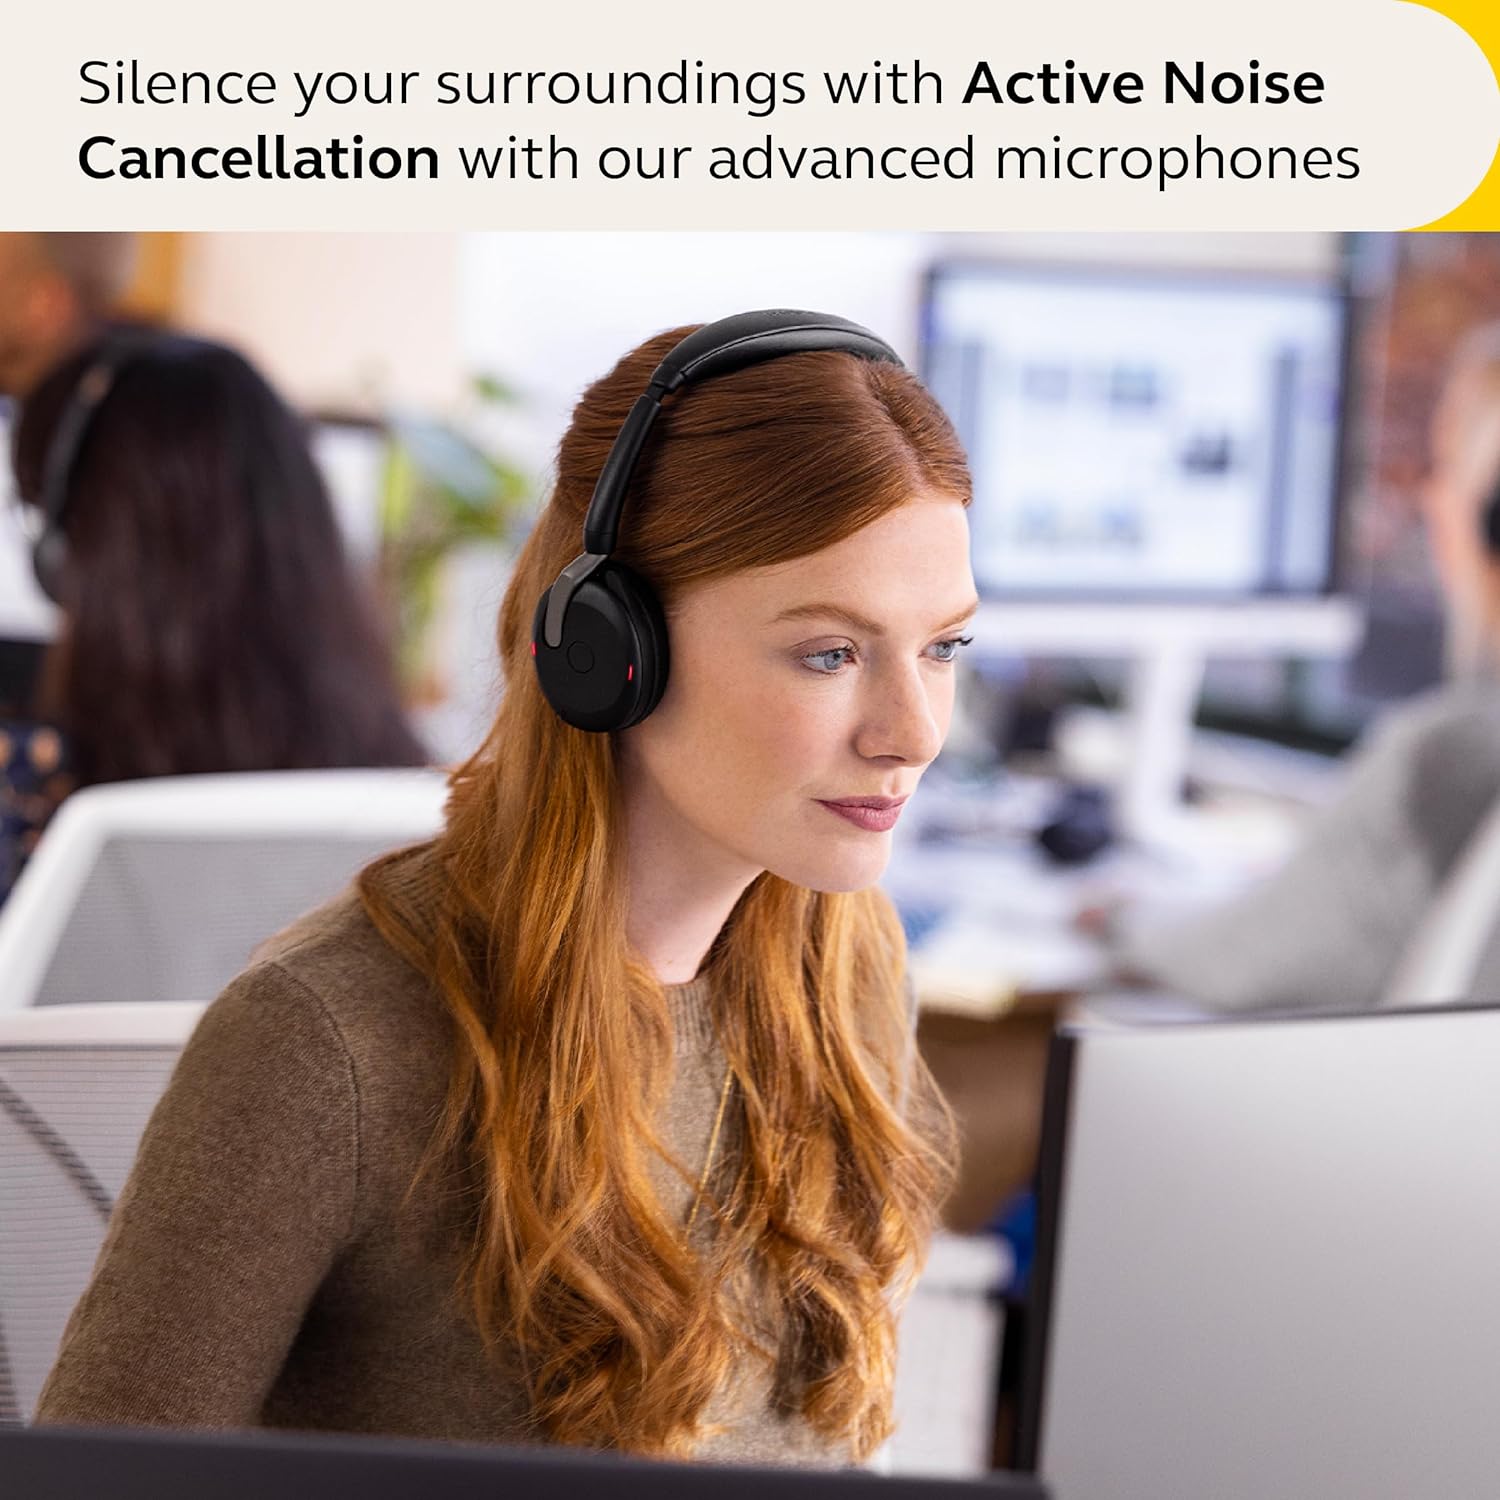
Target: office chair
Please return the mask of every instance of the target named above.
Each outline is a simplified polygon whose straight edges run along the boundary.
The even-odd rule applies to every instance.
[[[66,799],[0,913],[0,1011],[65,1003],[208,1001],[243,967],[256,945],[334,894],[370,859],[394,847],[428,838],[440,828],[445,787],[443,772],[423,769],[284,772],[164,778],[90,787]]]
[[[30,1415],[57,1350],[69,1313],[88,1281],[113,1204],[128,1174],[141,1134],[182,1047],[204,1008],[200,1005],[163,1003],[52,1006],[0,1012],[0,1426],[17,1425]]]

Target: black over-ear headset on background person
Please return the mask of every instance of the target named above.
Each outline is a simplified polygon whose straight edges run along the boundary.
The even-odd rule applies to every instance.
[[[636,400],[602,467],[585,520],[583,553],[569,564],[539,600],[532,625],[532,651],[541,688],[550,705],[566,723],[585,731],[604,732],[627,728],[645,718],[662,698],[669,670],[668,636],[662,606],[650,583],[611,557],[631,477],[665,397],[689,385],[773,359],[810,351],[840,351],[873,361],[903,363],[891,347],[863,326],[834,316],[798,310],[765,310],[742,313],[705,325],[679,342],[658,365],[644,393]]]
[[[42,465],[41,488],[37,503],[40,514],[40,529],[32,545],[32,567],[39,586],[52,603],[60,603],[68,550],[64,521],[68,507],[73,470],[95,415],[109,394],[123,369],[144,352],[165,346],[171,337],[145,329],[122,329],[110,335],[74,385],[53,432]]]
[[[1482,536],[1489,550],[1494,557],[1500,558],[1500,476],[1497,477],[1489,496],[1481,512],[1481,526]]]

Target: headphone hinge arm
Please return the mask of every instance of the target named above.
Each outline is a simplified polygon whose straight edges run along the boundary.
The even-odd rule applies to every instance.
[[[577,587],[595,571],[606,559],[604,554],[587,551],[567,565],[553,585],[549,595],[543,634],[546,644],[554,650],[561,645],[563,636],[563,621],[571,598]]]

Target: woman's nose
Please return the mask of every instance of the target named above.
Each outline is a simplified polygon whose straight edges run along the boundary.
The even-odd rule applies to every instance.
[[[872,696],[859,737],[858,749],[866,758],[891,757],[912,765],[925,765],[935,759],[944,741],[951,693],[951,679],[940,685],[925,679],[921,665],[889,674],[872,684]]]

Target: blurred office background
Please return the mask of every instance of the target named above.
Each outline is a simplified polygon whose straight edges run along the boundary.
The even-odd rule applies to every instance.
[[[991,1449],[994,1365],[958,1337],[981,1305],[992,1340],[998,1281],[1023,1294],[1031,1231],[1026,1193],[1038,1100],[998,1083],[1046,1047],[1058,996],[1108,982],[1113,920],[1186,911],[1231,894],[1282,860],[1312,813],[1339,792],[1344,753],[1381,712],[1443,680],[1445,618],[1419,510],[1431,413],[1453,349],[1469,329],[1500,317],[1500,237],[1331,235],[535,234],[465,235],[143,235],[124,312],[238,344],[308,416],[350,548],[391,614],[413,716],[439,763],[463,757],[490,721],[498,686],[491,637],[510,559],[546,489],[551,452],[581,389],[649,333],[759,305],[824,308],[873,326],[923,372],[961,430],[974,468],[973,561],[984,604],[963,668],[954,734],[898,828],[887,885],[905,920],[924,1009],[922,1046],[959,1112],[967,1157],[949,1224],[1004,1246],[999,1261],[948,1244],[936,1274],[952,1306],[924,1334],[928,1376],[906,1375],[905,1407],[952,1429],[906,1464],[955,1472],[1010,1453],[1006,1395]],[[21,704],[55,618],[32,583],[24,538],[9,506],[0,518],[0,703]],[[939,1386],[930,1371],[964,1348],[974,1364]]]
[[[438,763],[461,759],[489,724],[498,688],[492,632],[511,557],[545,491],[553,448],[581,388],[652,331],[760,305],[825,307],[875,327],[924,373],[962,431],[974,474],[973,561],[986,606],[961,669],[959,710],[947,750],[899,826],[887,883],[905,918],[928,1007],[978,1020],[1013,1011],[1018,997],[1083,989],[1109,975],[1106,917],[1159,920],[1230,895],[1283,858],[1313,810],[1338,792],[1343,753],[1382,710],[1436,685],[1444,673],[1444,612],[1419,511],[1431,412],[1452,351],[1468,330],[1500,315],[1500,247],[1490,235],[453,234],[218,234],[141,236],[122,312],[238,344],[308,416],[352,554],[381,594],[400,648],[402,677],[414,720]],[[35,588],[14,506],[0,511],[0,702],[21,703],[55,616]]]
[[[380,584],[400,638],[404,679],[419,726],[440,762],[461,758],[488,722],[497,686],[491,636],[508,560],[545,488],[552,449],[581,387],[652,330],[760,304],[828,307],[879,329],[926,375],[959,424],[975,467],[974,564],[989,608],[970,654],[947,766],[965,778],[1033,769],[1100,799],[1134,835],[1184,833],[1182,796],[1240,818],[1231,846],[1255,866],[1274,856],[1304,806],[1329,793],[1340,753],[1384,706],[1433,686],[1443,674],[1443,612],[1417,508],[1431,410],[1451,349],[1468,328],[1500,314],[1500,249],[1485,236],[1191,235],[943,235],[902,234],[143,235],[125,311],[239,344],[310,417],[352,553]],[[0,526],[1,697],[15,699],[54,618],[31,583],[23,540],[9,508]],[[1015,810],[971,809],[974,821],[1047,821],[1059,788],[1010,779]]]
[[[1441,673],[1442,615],[1413,498],[1425,464],[1426,420],[1449,350],[1467,327],[1500,313],[1500,251],[1483,236],[1188,235],[355,235],[143,235],[126,311],[237,343],[314,419],[352,551],[373,565],[382,543],[381,493],[393,430],[437,476],[482,505],[485,471],[456,436],[499,463],[510,537],[544,487],[552,448],[581,386],[651,330],[752,305],[826,305],[880,329],[929,377],[958,420],[975,462],[975,563],[988,598],[1064,605],[1074,613],[1118,601],[1178,604],[1308,600],[1334,593],[1358,605],[1358,640],[1297,610],[1261,624],[1264,651],[1209,652],[1194,712],[1202,724],[1323,751],[1340,750],[1384,703],[1430,686]],[[434,748],[447,760],[471,744],[493,688],[485,648],[503,576],[458,547],[441,588],[441,681],[424,685]],[[1052,655],[1035,613],[1017,626],[1024,654],[991,629],[981,639],[984,676],[1018,687],[1019,702],[1118,702],[1129,681],[1117,652],[1079,653],[1072,622]],[[45,637],[51,617],[32,587],[13,526],[0,539],[0,633],[9,639]],[[1114,613],[1100,636],[1118,642]]]
[[[497,688],[492,633],[510,558],[545,490],[553,446],[582,387],[653,330],[757,305],[823,306],[876,327],[923,371],[958,423],[972,458],[974,563],[987,607],[962,670],[960,712],[943,763],[900,826],[890,884],[924,953],[926,983],[985,1011],[1019,992],[1076,987],[1099,970],[1100,948],[1073,920],[1079,910],[1213,900],[1276,861],[1311,808],[1337,790],[1341,753],[1384,708],[1437,684],[1444,671],[1444,614],[1418,506],[1433,405],[1452,350],[1468,329],[1500,315],[1500,247],[1488,236],[1212,235],[654,234],[142,235],[122,312],[237,343],[309,417],[351,552],[380,590],[400,644],[403,680],[415,720],[438,762],[460,759],[489,723]],[[14,507],[0,512],[0,702],[20,703],[55,616],[35,588]],[[978,890],[991,905],[967,923],[948,892]]]

